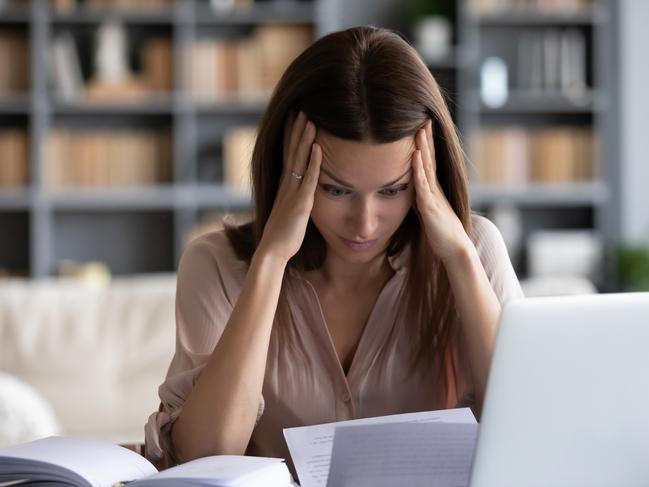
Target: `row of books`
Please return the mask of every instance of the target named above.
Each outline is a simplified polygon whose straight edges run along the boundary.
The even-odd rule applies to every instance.
[[[509,13],[519,11],[525,12],[529,11],[542,12],[550,14],[568,14],[581,12],[592,6],[592,0],[471,0],[470,5],[471,12],[477,15],[485,15]]]
[[[287,67],[313,40],[313,31],[310,26],[273,24],[257,26],[249,37],[234,39],[201,39],[191,45],[187,56],[188,90],[196,101],[207,101],[232,98],[245,99],[267,98]]]
[[[169,92],[173,86],[173,52],[171,39],[163,37],[154,37],[149,39],[143,44],[140,61],[141,72],[130,74],[127,80],[117,83],[112,83],[101,80],[94,76],[86,82],[83,77],[80,59],[75,39],[70,32],[62,31],[54,38],[50,48],[50,62],[52,84],[57,97],[67,101],[77,101],[81,99],[86,101],[137,100],[163,92]]]
[[[0,188],[13,188],[25,186],[29,178],[29,150],[28,146],[29,142],[26,129],[2,129],[0,132]]]
[[[79,6],[91,9],[106,11],[106,10],[133,11],[155,11],[167,9],[171,6],[171,0],[98,0],[52,0],[53,8],[56,12],[65,13],[76,10]]]
[[[172,178],[172,151],[171,134],[169,130],[160,130],[156,131],[144,129],[135,130],[95,131],[78,132],[61,129],[57,129],[50,134],[46,143],[44,181],[45,185],[50,188],[81,187],[130,186],[150,185],[169,182]]]
[[[0,97],[9,96],[17,92],[26,92],[29,88],[29,47],[26,35],[24,33],[8,31],[0,31]]]
[[[45,183],[51,188],[143,185],[169,182],[172,178],[171,134],[168,130],[159,132],[145,131],[85,131],[81,133],[58,129],[50,134],[46,142]],[[250,192],[250,164],[257,131],[253,125],[229,128],[223,135],[223,180],[231,189],[246,194]],[[15,188],[27,185],[29,178],[29,140],[26,130],[18,129],[0,130],[0,188]]]
[[[597,142],[591,129],[566,127],[536,129],[531,131],[516,127],[509,128],[485,129],[471,137],[470,155],[475,171],[475,179],[478,183],[505,185],[524,185],[530,182],[551,183],[562,183],[593,180],[596,176]]]
[[[517,39],[516,64],[517,70],[513,88],[525,92],[536,92],[540,91],[555,92],[561,92],[569,98],[577,100],[584,98],[587,93],[586,39],[583,31],[576,28],[559,29],[552,28],[531,32],[522,33]]]
[[[253,126],[242,126],[232,128],[226,131],[223,138],[223,177],[224,183],[234,190],[246,194],[251,193],[250,165],[257,133],[257,128]]]

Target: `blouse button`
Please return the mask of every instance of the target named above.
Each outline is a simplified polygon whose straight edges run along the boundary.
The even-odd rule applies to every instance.
[[[349,393],[345,392],[346,393],[343,393],[341,397],[342,401],[346,403],[350,401],[351,400],[351,396]]]

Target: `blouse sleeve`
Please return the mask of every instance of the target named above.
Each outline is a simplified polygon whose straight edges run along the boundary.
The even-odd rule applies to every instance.
[[[486,274],[493,290],[502,307],[510,299],[519,299],[524,297],[520,284],[512,265],[503,239],[497,227],[487,218],[477,215],[473,215],[472,223],[474,234],[473,241]],[[454,342],[457,348],[454,354],[454,370],[463,372],[456,379],[458,401],[456,407],[471,407],[474,403],[474,386],[470,378],[471,377],[468,359],[465,352],[462,348],[462,341],[459,336]]]
[[[159,468],[167,468],[178,463],[170,437],[171,426],[181,413],[185,401],[219,340],[228,321],[239,293],[246,265],[236,259],[224,234],[220,232],[201,237],[191,242],[183,254],[178,267],[175,310],[176,318],[176,349],[165,380],[159,388],[160,408],[150,416],[145,428],[146,457]],[[263,412],[263,398],[261,398],[257,421]]]

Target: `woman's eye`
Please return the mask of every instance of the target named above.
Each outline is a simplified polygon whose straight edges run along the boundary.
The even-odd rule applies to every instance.
[[[344,195],[347,194],[347,190],[337,187],[329,185],[321,185],[322,189],[330,196],[339,197]]]
[[[407,183],[406,185],[402,185],[397,187],[384,189],[381,192],[384,196],[393,197],[404,191],[408,188],[408,187]]]

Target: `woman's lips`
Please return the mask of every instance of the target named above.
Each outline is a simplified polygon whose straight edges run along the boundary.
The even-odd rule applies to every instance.
[[[374,243],[376,243],[377,239],[361,241],[351,240],[341,237],[341,240],[350,248],[355,251],[365,251],[372,247]]]

